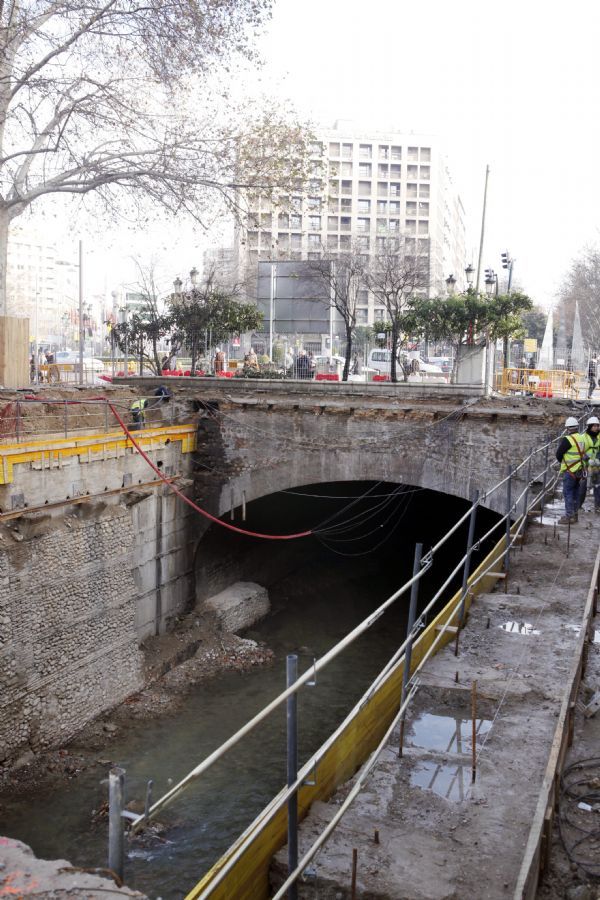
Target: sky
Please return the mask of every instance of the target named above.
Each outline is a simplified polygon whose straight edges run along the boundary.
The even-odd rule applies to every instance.
[[[468,253],[476,266],[486,165],[490,169],[483,264],[501,272],[500,252],[508,249],[515,261],[514,279],[539,305],[550,305],[571,261],[586,245],[600,241],[598,210],[600,206],[600,53],[600,3],[596,0],[574,0],[569,4],[535,0],[408,2],[404,0],[274,0],[273,18],[258,43],[265,67],[239,76],[242,89],[270,94],[274,103],[291,99],[301,117],[329,126],[339,117],[376,129],[394,128],[436,135],[447,152],[449,167],[466,209]],[[170,222],[144,231],[95,235],[93,227],[83,236],[92,252],[85,258],[90,289],[112,288],[118,280],[132,284],[136,278],[130,256],[154,257],[163,263],[165,285],[202,263],[202,252],[210,241],[223,241],[223,234],[204,235],[186,223],[176,232]]]
[[[490,166],[483,267],[501,268],[500,253],[507,248],[515,260],[514,277],[538,304],[549,305],[571,261],[586,245],[599,241],[600,168],[600,4],[595,0],[576,0],[569,4],[535,0],[412,2],[404,0],[302,0],[276,0],[273,20],[260,45],[267,64],[261,78],[264,87],[292,100],[300,113],[324,125],[338,118],[351,118],[358,124],[436,134],[446,149],[450,168],[467,212],[467,244],[476,265],[486,165]]]

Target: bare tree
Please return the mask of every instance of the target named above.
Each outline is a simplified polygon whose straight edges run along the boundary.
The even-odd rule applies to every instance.
[[[267,192],[303,173],[293,160],[303,161],[306,131],[296,125],[287,126],[287,114],[250,110],[240,123],[229,97],[227,119],[223,114],[227,68],[238,53],[252,56],[250,36],[269,14],[270,0],[147,0],[143,5],[132,0],[6,0],[0,6],[0,315],[6,310],[5,281],[9,223],[43,197],[62,194],[99,196],[110,209],[121,212],[124,195],[134,215],[146,197],[175,214],[186,211],[202,221],[209,203],[216,198],[235,208],[241,186]]]
[[[345,360],[342,377],[343,382],[348,380],[351,361],[354,330],[356,326],[358,293],[365,283],[366,255],[358,245],[353,245],[348,252],[337,254],[329,254],[323,249],[321,259],[313,261],[310,268],[321,278],[327,289],[330,304],[338,313],[344,324],[346,341]]]
[[[366,283],[378,303],[385,308],[389,326],[392,356],[391,361],[391,381],[397,382],[397,360],[404,336],[409,334],[414,320],[410,301],[416,292],[427,290],[429,281],[429,269],[427,256],[417,254],[409,240],[403,236],[392,236],[384,239],[371,259],[366,275]],[[404,377],[407,378],[408,371],[404,370]]]
[[[570,344],[572,336],[576,300],[578,302],[584,338],[597,353],[600,348],[600,248],[590,245],[572,263],[562,282],[558,292],[559,304],[566,331],[566,338]],[[566,349],[561,347],[562,352]]]

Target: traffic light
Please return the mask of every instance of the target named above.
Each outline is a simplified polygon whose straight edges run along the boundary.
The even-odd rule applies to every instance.
[[[493,270],[490,268],[486,268],[485,271],[485,281],[493,280],[494,276]]]
[[[511,263],[511,259],[508,251],[506,251],[501,253],[502,266],[505,270],[509,268]]]

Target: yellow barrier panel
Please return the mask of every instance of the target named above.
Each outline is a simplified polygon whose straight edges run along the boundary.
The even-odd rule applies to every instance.
[[[577,398],[584,377],[582,373],[560,370],[550,370],[519,368],[505,368],[497,377],[496,389],[503,394],[520,393],[527,393],[539,398],[559,397],[572,399]],[[585,380],[585,388],[587,393],[587,380]]]
[[[18,464],[34,464],[41,468],[59,464],[60,459],[75,456],[83,457],[86,462],[92,461],[92,454],[117,454],[119,450],[133,449],[132,443],[120,429],[118,432],[101,433],[61,439],[57,438],[27,441],[8,444],[0,444],[0,459],[2,463],[0,470],[0,484],[12,483],[13,477],[13,467]],[[152,450],[164,445],[165,438],[171,443],[180,441],[182,453],[192,452],[195,448],[196,426],[192,424],[148,428],[135,433],[136,439],[145,450]]]
[[[349,780],[380,742],[400,706],[404,660],[404,656],[390,672],[379,688],[348,724],[317,765],[317,785],[303,785],[298,792],[298,820],[305,817],[314,801],[328,799],[339,785]],[[269,870],[272,858],[287,840],[287,810],[285,805],[264,819],[264,811],[189,893],[184,900],[196,900],[211,884],[220,870],[251,835],[252,837],[227,876],[210,893],[210,897],[219,900],[266,900],[269,895]],[[441,627],[447,623],[457,624],[461,595],[460,589],[424,631],[413,646],[411,669],[412,674],[434,642]],[[506,541],[505,536],[495,546],[469,578],[470,589],[465,608],[469,609],[472,597],[490,590],[498,579],[493,575],[481,575],[487,568],[494,572],[494,564],[502,555]],[[446,632],[438,642],[436,652],[454,637]]]

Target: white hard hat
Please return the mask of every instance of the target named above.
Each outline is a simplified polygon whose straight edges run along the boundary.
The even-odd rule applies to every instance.
[[[600,425],[600,420],[597,416],[592,416],[587,420],[586,425]]]
[[[575,417],[571,416],[566,419],[565,423],[565,427],[578,427],[578,421]]]

